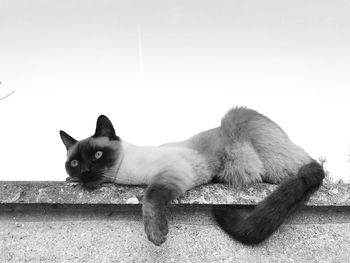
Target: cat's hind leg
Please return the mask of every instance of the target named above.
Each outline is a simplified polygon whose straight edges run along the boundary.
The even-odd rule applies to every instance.
[[[223,159],[223,166],[221,172],[217,177],[219,181],[227,183],[231,185],[235,188],[240,187],[254,183],[258,182],[262,182],[262,177],[265,172],[263,163],[259,157],[253,146],[248,142],[242,141],[244,142],[237,142],[230,146],[226,147],[225,152]]]

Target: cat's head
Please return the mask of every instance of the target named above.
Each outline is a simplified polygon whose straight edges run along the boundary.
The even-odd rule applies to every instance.
[[[106,182],[112,182],[115,175],[115,167],[121,152],[121,140],[116,134],[113,126],[109,119],[106,116],[102,115],[98,117],[96,127],[95,134],[83,140],[78,141],[76,140],[65,132],[61,130],[60,132],[60,136],[67,150],[67,159],[65,165],[66,170],[71,180],[80,182],[84,186],[90,188],[94,188],[99,185]]]

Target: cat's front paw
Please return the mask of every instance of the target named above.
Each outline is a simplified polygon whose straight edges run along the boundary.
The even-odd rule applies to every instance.
[[[77,178],[67,177],[66,179],[66,183],[70,186],[74,187],[78,185],[79,185],[79,180]]]
[[[144,219],[144,223],[145,231],[149,240],[156,245],[159,246],[165,242],[166,240],[166,236],[168,232],[168,223],[166,218],[164,214],[158,214],[154,216],[145,216]]]

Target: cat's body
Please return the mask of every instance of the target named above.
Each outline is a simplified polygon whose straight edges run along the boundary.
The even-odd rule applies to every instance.
[[[75,140],[66,133],[61,132],[61,137],[68,150],[66,168],[69,175],[90,188],[104,182],[111,182],[122,184],[140,185],[144,184],[149,185],[144,196],[143,212],[146,232],[149,239],[157,245],[162,244],[165,240],[168,229],[165,214],[166,203],[196,186],[204,184],[214,180],[229,184],[236,188],[259,182],[279,183],[285,182],[275,193],[271,195],[270,200],[263,202],[251,213],[251,217],[219,209],[214,209],[214,214],[221,227],[233,237],[247,244],[259,243],[268,237],[282,222],[285,217],[309,196],[321,183],[324,176],[322,167],[311,159],[303,149],[293,143],[278,125],[266,117],[252,110],[240,106],[229,111],[222,120],[221,126],[198,134],[185,141],[165,144],[157,147],[146,147],[138,146],[122,141],[115,133],[113,126],[105,116],[100,116],[98,120],[95,135],[79,142]],[[72,166],[73,160],[78,160],[79,166]],[[254,211],[258,211],[260,215],[255,215]]]
[[[234,188],[257,182],[279,183],[291,175],[296,174],[301,166],[312,161],[303,149],[293,143],[277,124],[271,121],[266,117],[254,111],[243,108],[234,108],[223,118],[221,127],[202,132],[184,141],[164,144],[160,146],[137,146],[121,140],[121,147],[124,159],[114,181],[119,184],[149,184],[153,176],[163,170],[174,169],[185,178],[192,179],[191,187],[210,182],[215,176],[220,181],[231,184]],[[117,170],[118,164],[114,169]]]

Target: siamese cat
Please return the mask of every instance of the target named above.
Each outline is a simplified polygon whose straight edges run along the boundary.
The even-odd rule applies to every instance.
[[[148,239],[156,245],[160,245],[165,242],[168,231],[168,225],[166,217],[166,207],[168,202],[182,195],[188,190],[196,186],[209,183],[213,180],[228,184],[235,188],[261,182],[281,184],[273,193],[255,207],[251,212],[241,213],[230,207],[220,208],[214,206],[213,215],[220,227],[233,238],[245,244],[253,245],[264,241],[279,227],[287,216],[306,201],[309,196],[320,187],[325,174],[321,165],[315,161],[300,147],[293,143],[282,129],[270,119],[255,111],[244,107],[237,107],[230,110],[222,119],[220,126],[200,133],[184,141],[171,143],[153,147],[138,146],[124,141],[117,135],[111,121],[104,115],[98,116],[95,134],[79,142],[63,131],[59,132],[67,151],[66,171],[71,179],[79,182],[85,187],[94,188],[103,183],[112,183],[132,185],[148,185],[143,198],[143,212],[144,226]]]

